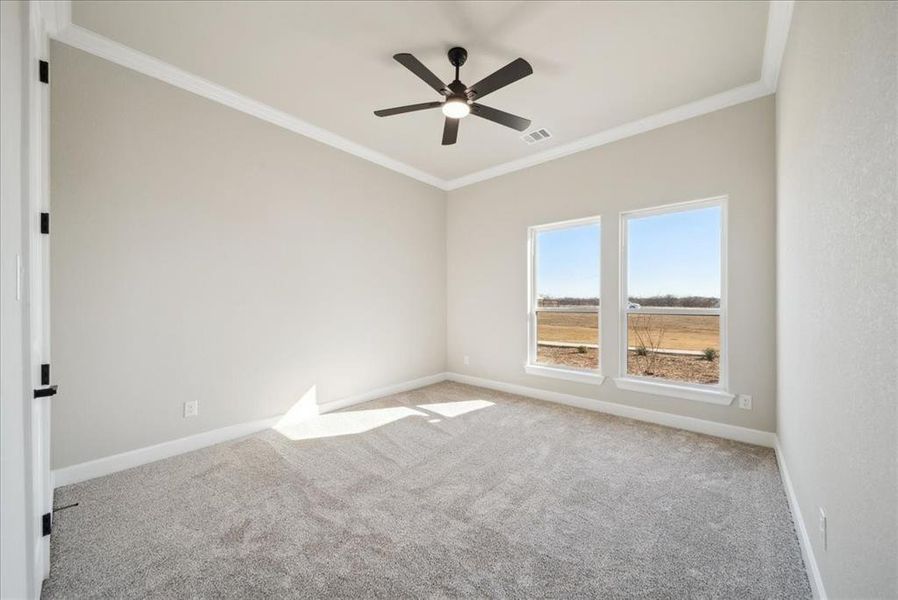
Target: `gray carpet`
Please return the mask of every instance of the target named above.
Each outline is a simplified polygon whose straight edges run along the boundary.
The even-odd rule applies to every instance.
[[[332,413],[282,433],[273,430],[57,490],[56,506],[77,502],[81,505],[55,514],[50,577],[44,586],[42,598],[242,598],[332,597],[341,598],[810,598],[810,591],[773,451],[766,449],[453,383],[443,383]]]

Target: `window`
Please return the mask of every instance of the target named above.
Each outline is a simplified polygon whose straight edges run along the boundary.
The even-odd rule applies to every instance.
[[[622,214],[621,373],[618,382],[621,388],[654,391],[640,384],[662,384],[681,389],[683,397],[727,404],[733,397],[726,393],[726,360],[725,235],[726,227],[725,198],[720,198]]]
[[[530,373],[601,384],[600,367],[599,307],[600,289],[600,246],[601,234],[599,217],[529,228],[530,265],[529,286],[528,362],[525,370]]]

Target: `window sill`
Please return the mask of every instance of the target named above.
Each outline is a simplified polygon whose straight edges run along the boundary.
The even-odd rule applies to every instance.
[[[628,377],[615,377],[614,381],[616,386],[620,389],[657,395],[674,397],[726,406],[730,405],[735,396],[721,389],[693,387],[686,385],[680,385],[664,382],[649,381]]]
[[[525,372],[532,375],[561,379],[580,383],[584,383],[596,385],[601,385],[605,377],[597,372],[561,368],[544,365],[526,364],[524,368]]]

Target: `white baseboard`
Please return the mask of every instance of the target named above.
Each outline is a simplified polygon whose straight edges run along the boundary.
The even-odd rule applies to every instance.
[[[778,438],[775,441],[775,452],[782,480],[797,532],[802,555],[808,575],[814,598],[818,600],[826,600],[827,597],[820,572],[810,540],[806,523],[802,515],[800,507]]]
[[[244,436],[266,429],[276,424],[280,417],[264,419],[225,427],[161,443],[58,469],[54,469],[51,474],[54,487],[59,487],[87,480],[127,469]]]
[[[774,447],[775,435],[771,433],[619,404],[578,396],[512,384],[455,373],[437,373],[425,377],[375,389],[364,393],[321,404],[318,409],[322,414],[390,395],[449,380],[600,412],[764,446]],[[51,471],[54,488],[84,481],[248,435],[275,426],[281,415],[217,429]]]
[[[360,394],[344,398],[323,403],[319,405],[319,413],[325,413],[340,409],[386,396],[419,388],[434,384],[446,380],[447,374],[442,372],[420,378],[400,383],[379,388]]]
[[[272,427],[280,420],[281,415],[269,418],[225,427],[129,451],[51,471],[51,481],[54,488],[81,482],[202,448],[249,435]],[[321,404],[318,408],[319,413],[325,413],[385,396],[418,388],[445,380],[445,373],[438,373],[429,376],[375,389],[368,392]]]
[[[700,433],[766,447],[775,447],[775,433],[731,425],[663,412],[646,409],[579,396],[491,380],[457,373],[450,372],[445,374],[448,380],[487,388],[609,414]]]

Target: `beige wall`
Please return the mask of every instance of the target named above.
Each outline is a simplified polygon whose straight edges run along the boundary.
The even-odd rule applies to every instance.
[[[774,102],[770,96],[451,192],[447,220],[448,252],[448,369],[460,373],[768,431],[774,431]],[[599,387],[524,374],[527,350],[526,244],[528,226],[596,215],[602,215],[602,346],[615,349],[618,332],[618,214],[623,211],[721,195],[729,194],[729,339],[731,392],[753,394],[755,407],[750,411],[687,400],[618,390],[609,378]],[[603,372],[615,376],[618,366],[617,352],[603,352]],[[463,356],[470,356],[470,366],[463,365]]]
[[[896,482],[898,403],[898,205],[896,140],[898,3],[797,3],[777,96],[778,240],[778,435],[827,593],[832,598],[898,598],[898,488]],[[826,510],[828,526],[827,549],[817,527],[818,506]]]
[[[320,403],[443,371],[445,360],[445,193],[342,152],[57,43],[53,46],[52,127],[52,335],[54,382],[61,386],[53,410],[52,466],[58,468],[224,426],[282,414],[314,384]],[[182,418],[182,403],[199,399],[199,417]]]

